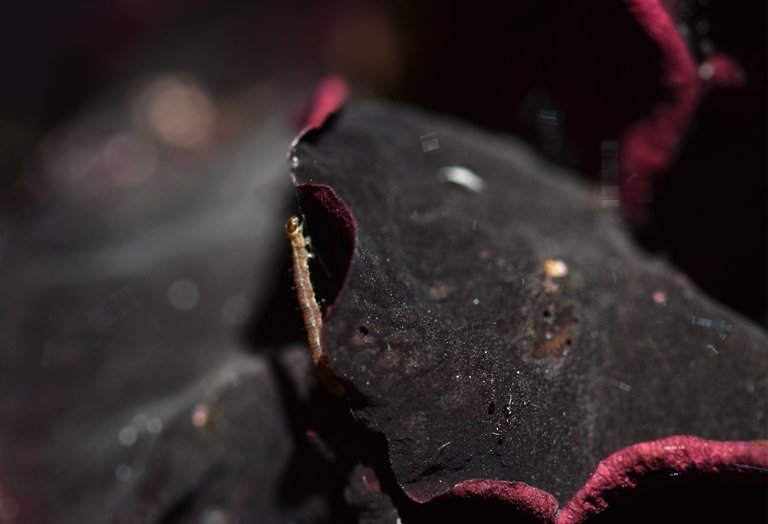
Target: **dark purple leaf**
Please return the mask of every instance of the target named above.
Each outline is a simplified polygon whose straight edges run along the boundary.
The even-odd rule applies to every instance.
[[[304,209],[314,248],[330,275],[329,305],[323,339],[333,372],[347,384],[355,416],[369,428],[384,435],[396,482],[411,499],[424,503],[471,479],[501,479],[545,490],[563,501],[573,496],[605,456],[632,444],[677,435],[694,435],[713,440],[745,441],[765,437],[768,376],[765,335],[755,326],[701,294],[669,266],[640,252],[614,215],[600,210],[599,200],[567,174],[539,159],[520,143],[397,106],[373,101],[348,105],[321,129],[307,134],[294,148],[294,173],[304,194]],[[754,445],[753,462],[768,462],[765,446]]]

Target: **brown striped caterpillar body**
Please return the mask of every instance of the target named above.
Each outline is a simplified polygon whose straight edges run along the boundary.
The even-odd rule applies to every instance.
[[[295,290],[306,328],[310,352],[317,373],[321,382],[329,392],[338,396],[343,395],[345,391],[340,382],[332,376],[327,366],[327,360],[323,350],[321,341],[322,315],[316,299],[310,276],[308,260],[311,256],[307,249],[307,240],[303,233],[303,229],[300,219],[296,216],[291,216],[286,225],[286,231],[291,244]]]

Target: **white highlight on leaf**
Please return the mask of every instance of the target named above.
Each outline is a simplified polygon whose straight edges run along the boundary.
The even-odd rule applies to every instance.
[[[447,166],[440,169],[439,174],[440,180],[447,183],[454,183],[470,191],[478,193],[483,191],[486,186],[486,182],[479,176],[469,169],[461,166]]]

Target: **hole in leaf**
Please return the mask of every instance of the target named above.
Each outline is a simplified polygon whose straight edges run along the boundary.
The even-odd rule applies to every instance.
[[[356,233],[356,224],[348,209],[335,192],[329,186],[310,184],[299,185],[300,207],[304,220],[305,235],[311,238],[311,249],[314,256],[310,263],[310,272],[316,297],[319,303],[323,304],[323,314],[326,315],[332,307],[346,279],[353,253]]]

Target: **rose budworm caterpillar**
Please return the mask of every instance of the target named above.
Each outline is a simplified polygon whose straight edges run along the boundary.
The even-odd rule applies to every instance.
[[[307,333],[309,349],[317,373],[322,384],[333,394],[339,396],[344,394],[344,389],[340,382],[332,375],[327,365],[327,358],[323,351],[321,339],[322,321],[322,315],[316,299],[310,276],[308,260],[311,256],[307,249],[308,240],[304,235],[300,219],[296,216],[291,216],[286,225],[286,231],[291,244],[292,252],[294,284],[299,304]]]

